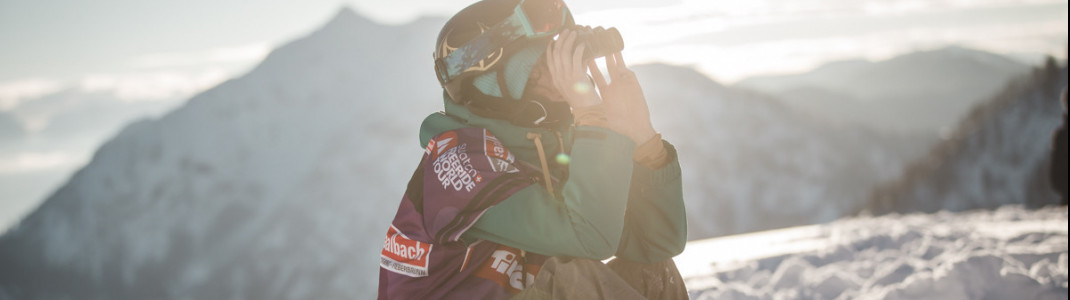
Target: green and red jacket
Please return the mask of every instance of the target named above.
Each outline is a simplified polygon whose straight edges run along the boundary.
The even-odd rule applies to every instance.
[[[428,116],[421,125],[420,142],[429,149],[421,166],[410,185],[390,232],[404,241],[425,246],[429,256],[416,258],[423,264],[425,272],[415,274],[407,271],[411,267],[395,261],[406,257],[384,250],[384,264],[380,274],[380,299],[431,295],[437,298],[505,298],[532,283],[540,262],[547,257],[558,256],[603,260],[612,256],[642,263],[651,263],[668,259],[682,252],[686,241],[686,223],[679,162],[672,144],[663,142],[670,156],[669,164],[655,170],[632,161],[636,144],[628,138],[609,129],[591,126],[572,126],[570,121],[556,128],[524,128],[505,121],[478,116],[446,99],[445,111]],[[443,149],[441,141],[455,141],[455,135],[462,143],[481,144],[463,148],[470,149],[464,159],[478,162],[473,172],[511,184],[506,188],[498,188],[492,183],[471,184],[475,189],[463,195],[452,192],[441,176],[434,177],[434,148]],[[529,133],[539,134],[555,192],[547,191],[536,144]],[[395,250],[404,248],[388,234],[386,243]],[[480,203],[466,203],[466,197],[477,198]],[[529,178],[526,184],[514,178]],[[496,163],[516,166],[495,167]],[[434,224],[458,224],[452,227]],[[410,201],[415,194],[420,200]]]

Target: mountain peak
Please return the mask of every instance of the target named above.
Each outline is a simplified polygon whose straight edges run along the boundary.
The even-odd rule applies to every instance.
[[[362,18],[358,14],[353,8],[348,5],[342,5],[337,11],[332,19],[332,20],[336,20],[348,18],[358,18],[356,19]]]
[[[323,27],[326,28],[336,28],[334,27],[348,28],[372,26],[377,26],[377,24],[359,13],[354,9],[348,5],[342,5],[335,14]]]

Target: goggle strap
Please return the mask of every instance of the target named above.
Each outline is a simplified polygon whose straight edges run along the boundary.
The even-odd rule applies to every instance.
[[[499,64],[500,65],[496,67],[497,83],[500,93],[503,98],[509,99],[513,99],[510,89],[507,85],[508,85],[506,78],[506,66],[507,62]]]
[[[502,46],[510,42],[526,35],[522,26],[518,26],[519,22],[515,22],[517,16],[513,15],[508,18],[502,23],[491,28],[457,49],[445,57],[443,67],[445,76],[440,75],[440,80],[444,80],[448,82],[470,68],[477,65]]]
[[[526,14],[523,10],[521,5],[519,5],[514,8],[514,12],[504,23],[508,23],[511,21],[516,21],[525,35],[529,36],[534,35],[534,30],[531,25],[530,20]],[[523,19],[517,20],[518,17]]]

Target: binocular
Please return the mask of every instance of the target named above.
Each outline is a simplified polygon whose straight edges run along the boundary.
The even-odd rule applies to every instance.
[[[622,37],[617,29],[613,27],[607,28],[600,27],[590,28],[577,26],[570,29],[577,31],[577,40],[585,44],[586,46],[583,56],[584,61],[591,59],[603,57],[623,50],[624,46]]]

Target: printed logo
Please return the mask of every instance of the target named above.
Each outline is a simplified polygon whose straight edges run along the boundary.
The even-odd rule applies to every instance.
[[[506,289],[511,293],[516,293],[528,286],[534,284],[536,273],[537,275],[541,266],[534,264],[524,264],[524,260],[520,250],[507,246],[499,245],[498,249],[480,266],[475,275],[495,282]]]
[[[433,160],[437,159],[442,153],[451,149],[457,146],[458,140],[456,132],[450,131],[437,136],[437,139],[432,139],[429,143],[426,152],[427,153],[432,155],[431,158]]]
[[[433,161],[433,169],[444,190],[451,187],[456,191],[463,189],[469,192],[473,190],[476,184],[482,182],[483,178],[472,164],[471,159],[467,151],[467,144],[458,144],[456,132],[448,132],[435,141],[435,145],[429,145],[429,148],[434,148],[431,154]]]
[[[429,256],[433,245],[413,240],[404,235],[395,227],[391,225],[386,236],[381,256],[381,267],[399,274],[406,275],[412,277],[424,277],[428,275]]]
[[[519,171],[514,165],[515,158],[495,136],[485,129],[484,130],[484,153],[488,160],[488,161],[494,172],[500,172],[514,173]]]

